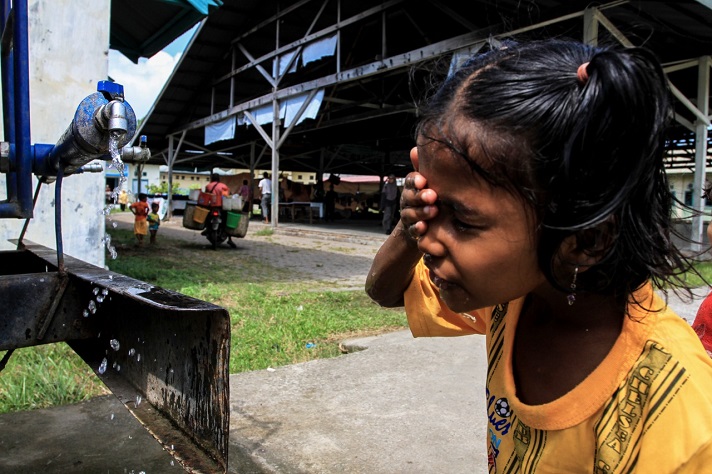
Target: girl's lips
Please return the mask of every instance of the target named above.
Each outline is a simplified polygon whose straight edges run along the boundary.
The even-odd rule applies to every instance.
[[[435,286],[439,288],[441,290],[445,290],[451,285],[448,281],[441,278],[437,276],[433,275],[432,277],[431,275],[431,280]]]
[[[453,284],[446,280],[438,276],[432,268],[428,267],[429,272],[429,276],[432,282],[438,289],[443,290],[447,290]]]

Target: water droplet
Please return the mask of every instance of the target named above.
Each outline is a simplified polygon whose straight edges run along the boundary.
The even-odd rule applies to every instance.
[[[88,305],[88,309],[92,314],[96,313],[97,307],[96,308],[96,303],[92,300],[90,300]]]
[[[115,339],[111,339],[109,343],[111,348],[115,351],[118,351],[120,347],[120,345],[119,341]]]
[[[110,418],[112,421],[115,417],[116,416],[112,413],[110,417]]]
[[[101,293],[105,296],[108,295],[109,291],[108,289],[104,288]],[[111,277],[110,278],[111,280]]]
[[[106,370],[108,362],[106,358],[103,358],[98,370],[99,374],[104,374]]]
[[[136,349],[133,348],[129,349],[128,354],[129,356],[133,356],[135,354],[135,350]]]
[[[89,313],[88,309],[84,309],[82,314],[83,314],[84,317],[88,317],[90,313]]]
[[[109,280],[113,280],[113,275],[109,275],[108,279],[109,277]]]
[[[137,394],[136,397],[136,406],[139,406],[142,400],[142,398],[140,394]]]
[[[96,300],[97,303],[101,303],[103,302],[105,297],[102,295],[97,295]]]
[[[140,362],[141,358],[140,352],[138,355],[137,353],[137,359],[136,357],[137,362]]]
[[[118,373],[121,369],[121,366],[118,364],[117,364],[115,369]]]
[[[100,288],[99,287],[95,287],[93,290],[93,294],[96,295],[100,292]]]

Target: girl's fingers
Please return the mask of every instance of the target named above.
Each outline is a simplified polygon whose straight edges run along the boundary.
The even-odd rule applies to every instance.
[[[413,147],[411,150],[409,155],[412,163],[415,170],[418,171],[419,167],[419,165],[417,147]]]

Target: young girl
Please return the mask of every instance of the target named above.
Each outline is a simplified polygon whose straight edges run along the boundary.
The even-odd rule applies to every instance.
[[[420,113],[422,118],[411,157],[416,171],[408,175],[401,200],[401,221],[376,256],[366,284],[368,294],[384,307],[404,305],[413,336],[487,335],[488,462],[490,472],[620,473],[708,472],[712,463],[712,363],[691,326],[668,308],[653,288],[678,283],[690,264],[671,241],[671,197],[663,168],[663,136],[671,111],[664,73],[655,58],[643,49],[612,50],[558,40],[511,45],[470,59],[446,79]],[[453,403],[464,402],[455,392]]]
[[[156,241],[157,232],[161,223],[160,215],[159,214],[160,204],[157,202],[153,202],[151,205],[151,213],[148,214],[147,219],[149,223],[148,228],[150,235],[150,243],[155,245]]]
[[[134,234],[137,240],[137,245],[142,247],[144,238],[148,233],[148,224],[147,217],[149,213],[149,206],[147,202],[147,195],[144,193],[139,193],[137,201],[130,205],[129,210],[135,215],[134,222]]]

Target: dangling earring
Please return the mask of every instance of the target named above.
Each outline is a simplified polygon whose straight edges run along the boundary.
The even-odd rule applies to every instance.
[[[573,278],[571,283],[570,286],[571,291],[570,292],[567,296],[568,305],[570,306],[573,305],[576,300],[576,283],[578,271],[579,269],[577,265],[574,270]]]

